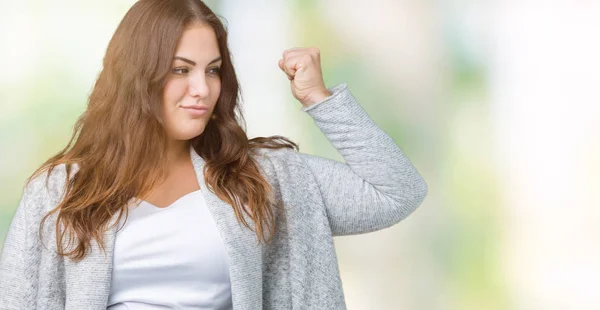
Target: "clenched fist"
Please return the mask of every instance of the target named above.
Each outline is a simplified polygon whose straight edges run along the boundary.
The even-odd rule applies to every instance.
[[[279,59],[279,67],[288,77],[290,81],[291,89],[293,95],[305,108],[322,100],[332,95],[325,86],[323,78],[320,61],[320,51],[316,48],[293,48],[283,51],[283,59]]]

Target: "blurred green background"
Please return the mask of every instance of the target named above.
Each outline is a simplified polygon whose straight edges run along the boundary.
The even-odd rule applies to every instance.
[[[294,47],[319,47],[327,87],[344,82],[369,114],[395,140],[429,184],[429,194],[417,211],[396,226],[369,234],[335,238],[348,309],[600,309],[600,294],[596,293],[600,271],[600,200],[597,191],[600,180],[600,96],[596,89],[600,83],[600,42],[596,39],[600,23],[600,5],[594,2],[547,2],[374,0],[369,2],[332,0],[238,1],[214,0],[205,2],[224,19],[230,32],[230,44],[243,93],[248,136],[284,135],[299,143],[301,152],[343,160],[291,95],[287,78],[276,66],[283,50]],[[83,112],[92,85],[100,69],[105,48],[118,23],[134,1],[60,0],[49,2],[28,0],[0,2],[0,184],[0,248],[20,199],[25,179],[44,161],[66,145],[77,117]]]

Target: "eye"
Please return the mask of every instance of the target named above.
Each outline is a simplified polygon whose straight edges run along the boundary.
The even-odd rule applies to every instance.
[[[211,69],[208,71],[212,73],[210,74],[216,75],[220,75],[220,69],[219,67],[215,67]]]
[[[189,73],[189,72],[188,68],[182,67],[178,68],[174,68],[172,69],[172,73],[182,75],[180,74],[185,74]]]

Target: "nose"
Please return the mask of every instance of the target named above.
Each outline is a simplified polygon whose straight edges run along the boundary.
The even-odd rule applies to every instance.
[[[209,92],[209,87],[207,83],[206,78],[197,76],[195,77],[191,77],[189,81],[189,90],[190,96],[196,97],[196,96],[200,97],[204,97],[208,96]]]

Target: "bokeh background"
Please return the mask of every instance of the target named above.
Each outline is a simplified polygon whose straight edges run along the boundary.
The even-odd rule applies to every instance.
[[[286,48],[314,46],[320,48],[326,86],[344,82],[375,121],[397,142],[429,184],[429,194],[417,211],[396,226],[368,234],[335,238],[348,309],[600,309],[600,92],[600,2],[579,0],[564,1],[458,0],[416,1],[404,0],[211,0],[206,3],[225,19],[230,32],[230,44],[241,83],[248,136],[284,135],[299,143],[301,152],[343,160],[290,93],[288,80],[276,64]],[[0,1],[0,234],[0,248],[21,195],[25,179],[44,161],[66,145],[77,117],[84,111],[88,94],[99,71],[107,42],[133,0]]]

